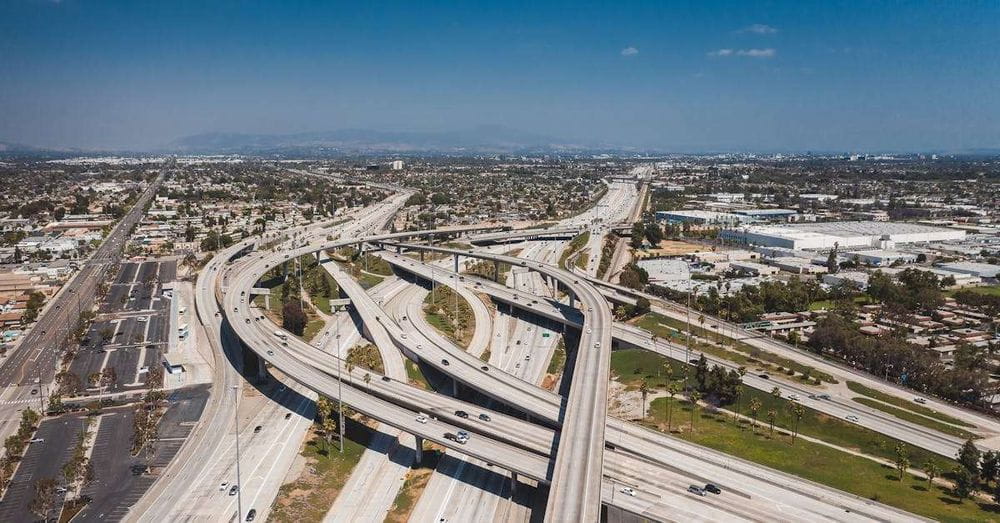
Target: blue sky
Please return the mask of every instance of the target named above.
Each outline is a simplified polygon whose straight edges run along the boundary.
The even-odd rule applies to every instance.
[[[420,2],[226,1],[0,0],[0,140],[47,146],[142,148],[159,146],[181,136],[206,132],[282,133],[357,128],[418,131],[451,130],[495,124],[581,142],[601,142],[678,151],[727,150],[950,150],[1000,145],[1000,2],[806,1],[770,2]]]

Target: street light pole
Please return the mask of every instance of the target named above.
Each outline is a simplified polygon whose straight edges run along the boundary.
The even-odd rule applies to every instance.
[[[235,430],[234,435],[235,439],[236,459],[236,482],[237,486],[238,520],[242,517],[242,487],[240,469],[239,425],[238,406],[238,386],[234,385],[232,388],[234,396],[234,412]]]
[[[336,325],[335,326],[335,337],[337,346],[338,398],[338,402],[339,420],[338,424],[339,430],[339,449],[340,453],[344,453],[344,419],[342,393],[342,385],[341,368],[342,364],[341,359],[341,345],[339,327],[339,318],[335,318]]]

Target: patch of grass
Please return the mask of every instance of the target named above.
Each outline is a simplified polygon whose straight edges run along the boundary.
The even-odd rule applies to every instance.
[[[385,519],[385,523],[403,523],[410,520],[410,516],[439,462],[441,455],[441,451],[437,449],[424,450],[421,466],[410,469],[407,473],[406,479],[395,499],[391,508]]]
[[[975,426],[964,421],[942,413],[925,406],[905,400],[905,399],[890,395],[853,381],[848,381],[847,386],[851,391],[916,413],[936,419],[942,422],[969,428],[975,428]]]
[[[694,367],[669,360],[664,356],[639,349],[624,349],[611,352],[611,371],[616,380],[632,389],[638,388],[640,382],[645,379],[652,390],[665,390],[668,384],[673,383],[681,391],[695,388]],[[887,459],[895,459],[895,445],[900,442],[860,426],[806,407],[798,424],[799,433],[839,446]],[[795,420],[791,401],[743,385],[740,401],[723,407],[750,417],[749,405],[755,398],[761,405],[757,415],[758,422],[765,421],[768,410],[776,411],[775,426],[795,430]],[[908,450],[912,462],[918,465],[932,459],[939,464],[941,470],[951,470],[957,463],[922,449],[904,444]],[[667,375],[662,365],[670,361],[671,373]],[[653,411],[655,415],[663,417],[665,413]]]
[[[684,430],[677,434],[682,439],[860,496],[878,501],[910,512],[941,521],[970,522],[991,519],[993,515],[982,510],[993,506],[968,500],[962,502],[951,496],[950,492],[937,486],[927,487],[927,481],[907,474],[901,483],[894,468],[799,438],[793,444],[789,436],[776,434],[769,438],[766,426],[757,429],[756,435],[745,426],[736,426],[730,417],[711,413],[700,407],[696,415],[695,430]],[[672,410],[673,429],[690,422],[690,403],[674,399]],[[656,398],[650,409],[654,424],[664,423],[663,414],[667,398]],[[911,452],[909,460],[918,467],[924,462]]]
[[[301,454],[306,460],[306,467],[298,479],[281,486],[270,516],[273,521],[296,523],[303,521],[321,521],[343,487],[364,451],[371,434],[370,429],[354,422],[348,422],[346,426],[346,436],[344,442],[344,454],[340,453],[335,442],[328,444],[315,430],[315,426],[311,428]]]
[[[723,342],[732,350],[692,338],[692,348],[697,350],[750,368],[759,367],[775,372],[779,372],[778,367],[791,370],[797,373],[830,383],[839,383],[836,379],[828,374],[790,359],[769,353],[751,346],[741,341],[728,338],[713,329],[707,329],[697,325],[697,317],[692,317],[691,331],[694,336],[703,340],[714,340],[718,343]],[[659,337],[680,344],[685,344],[687,327],[686,322],[662,315],[653,311],[635,319],[633,323]]]
[[[306,341],[310,341],[321,331],[325,324],[325,321],[321,318],[317,316],[311,316],[304,329],[302,338]]]
[[[480,356],[480,360],[484,362],[488,362],[490,360],[491,354],[491,350],[486,348]]]
[[[366,290],[371,288],[381,283],[385,278],[373,274],[365,273],[361,273],[357,278],[358,283],[362,288]]]
[[[471,306],[463,297],[447,286],[437,286],[433,293],[427,295],[424,301],[423,311],[428,322],[437,330],[461,347],[466,348],[471,342],[475,329],[475,318]]]
[[[853,397],[854,401],[875,409],[880,410],[900,419],[914,423],[937,431],[966,439],[975,439],[979,437],[971,432],[919,415],[909,411],[890,406],[878,401],[863,397]]]
[[[952,296],[959,291],[966,291],[981,295],[1000,296],[1000,286],[996,285],[991,285],[989,286],[965,287],[956,289],[952,289],[945,292],[945,295]]]
[[[567,259],[586,245],[589,241],[590,233],[589,231],[585,231],[572,239],[566,246],[560,256],[559,261],[559,268],[567,269],[566,263]]]
[[[567,355],[565,341],[563,337],[560,337],[556,346],[554,349],[552,357],[549,362],[546,372],[552,375],[558,375],[562,373],[564,369]],[[614,359],[614,353],[611,358]]]
[[[410,360],[406,360],[405,365],[407,376],[410,382],[420,387],[425,390],[431,390],[431,388],[425,377],[419,367],[419,365]]]
[[[580,253],[575,259],[575,266],[581,269],[586,269],[588,262],[588,258],[590,251],[589,249],[583,249]]]
[[[351,347],[345,361],[358,367],[370,370],[384,375],[384,365],[378,347],[372,344],[365,344],[367,345]]]

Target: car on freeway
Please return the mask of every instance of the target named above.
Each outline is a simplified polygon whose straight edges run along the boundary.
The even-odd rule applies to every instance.
[[[687,490],[692,493],[696,494],[700,496],[706,496],[706,492],[700,487],[696,485],[690,485]]]
[[[529,361],[531,360],[531,356],[530,354],[526,354],[524,359],[527,361]]]
[[[491,419],[489,415],[485,413],[481,413],[478,417],[480,420],[488,422],[492,420]]]
[[[793,393],[788,396],[788,399],[793,401],[797,401],[799,400],[799,396],[798,395]]]
[[[247,513],[246,520],[248,522],[254,521],[254,520],[256,516],[256,509],[252,509]]]
[[[462,410],[457,410],[453,413],[458,417],[463,418],[468,418],[469,416],[467,412]]]
[[[620,492],[629,496],[635,497],[636,493],[634,489],[630,487],[621,487]]]
[[[286,413],[285,418],[287,420],[291,418],[292,413],[290,412],[288,413]]]
[[[770,376],[768,374],[764,373],[761,374],[757,376],[762,379],[769,380],[770,378]]]
[[[37,395],[38,391],[37,389],[32,389],[31,391],[31,395]]]
[[[854,415],[849,415],[844,418],[853,423],[859,423],[859,419],[858,416]]]
[[[234,484],[230,488],[228,494],[230,496],[235,496],[239,490],[239,486]]]
[[[422,415],[418,415],[415,419],[418,423],[425,424],[426,424],[428,420],[427,416],[420,414]]]
[[[225,491],[229,484],[229,482],[223,482],[220,484],[219,491]]]
[[[706,484],[703,490],[717,495],[721,494],[722,492],[720,488],[714,484],[710,483],[707,483],[709,484]]]
[[[263,426],[259,425],[255,427],[254,431],[255,435],[256,433],[260,433],[262,429],[262,427]]]
[[[924,398],[920,397],[916,397],[912,400],[915,402],[921,404],[926,404],[927,402],[928,401]]]
[[[468,432],[459,430],[456,435],[455,441],[461,444],[465,444],[469,439],[470,437],[468,433]]]
[[[446,359],[442,359],[442,364],[446,366],[450,365],[449,361]]]
[[[274,354],[272,350],[267,350],[267,354],[270,356],[273,356]]]
[[[28,442],[33,443],[41,443],[45,441],[44,438],[33,438]]]

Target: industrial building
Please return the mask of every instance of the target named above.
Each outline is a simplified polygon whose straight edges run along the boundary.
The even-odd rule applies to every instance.
[[[961,274],[966,274],[987,279],[991,278],[995,279],[1000,271],[1000,265],[989,264],[985,263],[967,262],[955,262],[951,263],[940,264],[940,268],[946,271]]]
[[[890,249],[896,244],[921,243],[964,239],[966,231],[899,222],[824,222],[786,225],[749,225],[722,231],[720,237],[727,241],[750,245],[757,245],[769,247],[781,247],[790,249],[827,250],[837,247],[842,250],[863,248]]]

